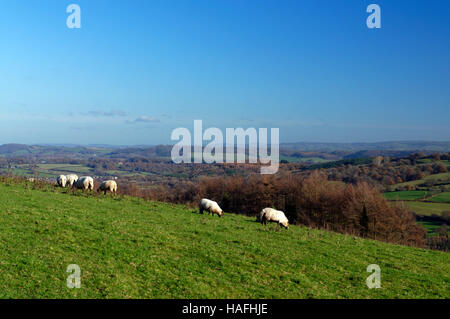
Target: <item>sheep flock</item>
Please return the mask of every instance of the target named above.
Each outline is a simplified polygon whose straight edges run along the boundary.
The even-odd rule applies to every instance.
[[[89,176],[85,176],[79,177],[73,173],[68,175],[61,175],[56,178],[56,185],[63,188],[68,187],[75,191],[80,189],[84,192],[89,191],[94,191],[94,179]],[[277,227],[277,231],[279,231],[280,227],[289,228],[289,222],[284,212],[268,207],[261,210],[261,212],[256,216],[256,220],[262,224],[266,230],[267,228],[267,223],[276,223]],[[223,216],[223,211],[216,201],[204,198],[199,201],[199,211],[201,215],[206,211],[213,216],[217,214],[219,218]],[[106,195],[107,192],[115,196],[117,193],[117,182],[113,180],[107,180],[102,182],[97,189],[97,192],[102,192]]]

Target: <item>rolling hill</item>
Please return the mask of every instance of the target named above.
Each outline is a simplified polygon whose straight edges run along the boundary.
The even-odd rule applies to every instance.
[[[450,254],[441,252],[396,245],[292,225],[288,231],[275,232],[273,224],[271,230],[266,231],[250,217],[228,214],[221,218],[203,215],[185,206],[146,201],[131,197],[109,197],[67,193],[63,190],[46,187],[38,189],[32,184],[19,184],[12,182],[2,182],[0,188],[0,298],[450,298]],[[369,264],[378,264],[381,268],[381,289],[368,289],[365,282],[369,274],[365,271]],[[78,264],[82,271],[81,288],[66,288],[67,268],[68,264]]]
[[[405,141],[400,142],[360,143],[308,143],[304,142],[294,143],[280,143],[280,156],[293,162],[304,162],[311,158],[312,163],[324,161],[330,161],[361,158],[369,158],[377,156],[402,157],[420,151],[429,154],[436,152],[450,152],[450,142],[423,142]],[[102,145],[48,144],[30,145],[9,143],[0,145],[0,157],[23,157],[41,160],[47,160],[59,157],[67,157],[81,159],[85,159],[93,157],[116,158],[144,157],[149,158],[170,159],[171,153],[172,145],[142,145],[130,146]]]

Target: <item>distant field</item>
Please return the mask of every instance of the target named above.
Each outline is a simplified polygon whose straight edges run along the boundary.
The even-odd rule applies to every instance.
[[[383,193],[383,196],[388,200],[402,200],[409,201],[414,200],[423,199],[431,195],[431,192],[427,191],[419,191],[416,190],[412,191],[405,191],[389,192]]]
[[[135,171],[131,171],[119,170],[106,170],[105,173],[109,175],[125,176],[129,176],[128,177],[139,175],[144,176],[154,175],[153,174],[149,172],[145,172],[139,171],[140,172]]]
[[[45,170],[62,171],[84,172],[88,172],[89,171],[89,167],[81,165],[75,164],[38,164],[39,169]]]
[[[0,298],[443,298],[450,299],[450,254],[442,252],[391,244],[292,225],[288,231],[274,232],[274,224],[268,232],[251,217],[228,214],[221,218],[203,215],[185,206],[146,201],[137,198],[82,195],[72,195],[59,189],[34,190],[32,185],[2,184],[0,188],[0,287]],[[382,289],[370,289],[366,286],[367,268],[372,263],[381,267]],[[69,289],[66,285],[67,275],[66,269],[69,264],[78,264],[81,269],[81,289]]]
[[[430,201],[440,203],[450,203],[450,192],[445,192],[440,194],[439,194],[428,199]]]
[[[442,215],[440,214],[444,211],[450,211],[450,203],[432,203],[428,202],[412,201],[406,201],[407,206],[414,212],[418,215],[425,216],[429,216],[433,214],[438,215]]]
[[[417,162],[417,163],[422,164],[430,164],[439,163],[439,162],[447,166],[448,167],[450,167],[450,161],[448,160],[443,160],[437,161],[430,159],[419,159]]]
[[[280,160],[287,160],[288,162],[295,163],[323,163],[330,162],[330,160],[327,160],[322,158],[316,157],[297,157],[282,155],[280,155]]]
[[[442,223],[437,222],[419,221],[421,222],[417,222],[421,225],[426,229],[428,238],[429,237],[438,235],[437,231],[442,224]],[[450,227],[448,233],[450,236]]]
[[[393,188],[398,189],[396,188],[409,185],[416,186],[424,183],[428,180],[434,180],[438,182],[449,181],[450,184],[450,172],[446,172],[448,173],[433,174],[428,176],[423,179],[406,182],[393,185]]]
[[[81,165],[73,164],[53,164],[50,163],[46,164],[37,164],[37,170],[30,169],[30,165],[17,165],[9,171],[19,176],[31,176],[36,174],[39,177],[55,177],[62,174],[74,173],[79,174],[85,174],[90,172],[89,167]],[[8,170],[4,169],[1,171],[6,172],[10,170]]]

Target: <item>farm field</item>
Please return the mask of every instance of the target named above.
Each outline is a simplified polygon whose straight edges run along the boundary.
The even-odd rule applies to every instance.
[[[447,173],[433,174],[428,176],[423,179],[417,180],[401,183],[395,184],[392,188],[397,189],[400,187],[409,186],[407,185],[413,186],[417,186],[424,183],[429,180],[433,180],[437,182],[449,182],[450,180],[450,172],[445,172]]]
[[[390,244],[292,225],[288,231],[274,232],[274,224],[268,232],[251,217],[227,214],[222,218],[203,215],[185,206],[146,201],[136,198],[65,194],[65,190],[34,189],[32,184],[0,184],[0,298],[450,298],[450,254],[442,252]],[[381,267],[382,289],[368,289],[365,283],[367,266],[374,263]],[[80,290],[66,288],[66,267],[70,264],[79,264],[82,274]]]
[[[433,196],[427,200],[434,202],[441,203],[450,203],[450,192],[446,192]]]
[[[435,236],[438,234],[438,230],[441,225],[441,224],[437,222],[425,221],[420,221],[419,224],[420,224],[424,227],[427,232],[427,236],[432,237],[430,236]],[[450,235],[450,229],[448,232],[448,235]]]
[[[406,203],[410,209],[418,215],[425,216],[437,215],[441,215],[443,211],[450,211],[450,203],[434,203],[430,202],[410,201],[406,201]]]
[[[431,195],[431,192],[427,191],[419,191],[416,190],[412,191],[405,191],[389,192],[383,193],[383,196],[388,200],[401,200],[405,201],[425,199],[427,197]]]
[[[37,169],[34,170],[29,167],[29,165],[17,165],[9,171],[18,176],[35,176],[45,178],[55,178],[61,174],[65,175],[70,173],[74,173],[80,176],[93,174],[92,170],[88,167],[83,165],[73,164],[37,164]],[[143,172],[130,172],[123,170],[106,170],[105,173],[111,175],[124,176],[128,176],[145,175],[143,176],[151,175],[151,173]],[[7,168],[0,171],[1,172],[6,173],[8,172]]]
[[[450,173],[446,173],[434,174],[430,175],[423,179],[403,183],[395,184],[392,189],[398,189],[409,185],[417,188],[414,190],[392,191],[383,193],[384,198],[393,202],[398,201],[405,201],[407,205],[416,215],[423,216],[428,216],[435,215],[440,216],[445,211],[450,211],[450,192],[446,191],[446,190],[450,189]],[[431,180],[436,181],[438,184],[427,186],[417,186],[425,183]],[[423,159],[422,162],[426,163],[430,163],[431,159]],[[446,163],[449,161],[440,161]]]
[[[284,155],[280,155],[280,160],[285,160],[292,163],[323,163],[330,162],[330,160],[328,160],[318,157],[297,157]]]
[[[35,174],[39,177],[57,177],[58,175],[71,173],[82,174],[89,173],[90,171],[89,167],[81,165],[65,164],[37,164],[37,168],[33,170],[29,165],[16,165],[16,167],[12,168],[11,172],[19,176],[34,176]],[[9,170],[3,169],[3,172],[7,172]]]
[[[32,170],[28,164],[16,165],[11,169],[0,169],[0,173],[12,173],[15,175],[23,177],[34,177],[36,176],[42,178],[55,178],[61,174],[66,175],[70,173],[78,174],[78,176],[89,175],[95,175],[92,169],[86,166],[77,164],[37,164],[37,169]],[[118,169],[114,170],[106,170],[103,172],[109,176],[131,177],[136,176],[151,176],[156,174],[151,172],[141,171],[133,171],[121,170]]]
[[[430,164],[439,163],[439,162],[443,164],[448,167],[450,167],[450,161],[448,160],[440,160],[438,161],[430,159],[419,159],[417,162],[417,163],[422,164]]]

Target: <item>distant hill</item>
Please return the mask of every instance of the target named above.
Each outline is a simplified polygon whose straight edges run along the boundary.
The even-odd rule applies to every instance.
[[[24,154],[22,153],[31,154],[33,151],[33,147],[27,145],[19,144],[2,144],[4,145],[0,145],[0,154],[5,156],[19,153]]]
[[[394,151],[419,151],[442,152],[450,152],[450,141],[446,142],[424,141],[389,141],[385,142],[365,143],[311,143],[307,142],[287,143],[281,143],[280,148],[293,150],[312,151],[322,151],[326,152],[335,151],[350,151],[354,152],[359,151],[371,151],[375,150]]]
[[[306,142],[292,143],[280,143],[280,154],[286,158],[294,159],[305,158],[314,158],[326,160],[335,160],[361,158],[368,158],[380,155],[394,157],[406,156],[411,153],[416,152],[423,152],[429,154],[435,152],[450,152],[450,142],[434,142],[407,141],[403,142],[356,143],[310,143]],[[100,144],[90,145],[60,144],[42,144],[36,145],[14,144],[4,144],[0,146],[0,157],[28,157],[46,160],[53,158],[57,158],[70,157],[78,159],[84,159],[93,157],[110,158],[130,158],[134,157],[157,158],[169,158],[173,145],[137,146],[117,146]]]

